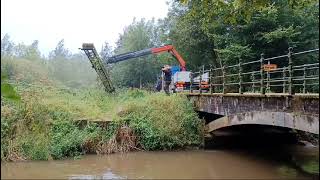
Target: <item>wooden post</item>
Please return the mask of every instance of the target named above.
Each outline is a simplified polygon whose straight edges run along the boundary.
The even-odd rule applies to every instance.
[[[261,94],[265,94],[264,79],[264,55],[262,52],[260,60],[261,67],[260,70],[260,78],[261,76],[260,83],[260,92]]]
[[[287,92],[286,91],[286,69],[284,66],[283,73],[283,93]]]
[[[291,47],[289,47],[288,50],[289,50],[288,55],[288,62],[289,60],[288,65],[289,76],[288,79],[288,86],[289,84],[288,91],[289,95],[294,95],[294,91],[293,87],[294,89],[293,80],[293,68],[292,63],[293,65],[292,58],[292,52],[293,48]]]
[[[242,61],[240,57],[239,62],[239,66],[238,64],[239,68],[239,75],[238,73],[239,79],[239,93],[242,94],[243,94],[242,89],[242,62],[240,61]]]

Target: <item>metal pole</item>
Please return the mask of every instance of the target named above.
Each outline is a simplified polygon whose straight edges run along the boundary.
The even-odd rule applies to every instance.
[[[253,71],[251,75],[252,83],[252,90],[254,94],[255,91],[255,76]]]
[[[200,67],[199,73],[200,77],[199,75],[199,94],[203,93],[202,92],[202,85],[201,87],[202,79],[202,70]]]
[[[226,93],[225,88],[225,65],[223,65],[222,68],[222,79],[223,77],[222,90],[223,94],[225,94]]]
[[[267,81],[266,92],[269,92],[270,94],[270,74],[268,69],[267,72]],[[270,65],[270,60],[268,60],[268,65]]]
[[[243,94],[242,89],[242,62],[240,61],[242,61],[240,57],[239,62],[239,75],[238,73],[239,77],[239,93],[242,94]]]
[[[261,78],[260,81],[260,92],[261,94],[265,94],[264,79],[264,55],[263,53],[261,54],[260,63],[261,64],[260,73]]]
[[[304,65],[303,72],[304,70],[303,81],[303,94],[307,93],[306,92],[306,68]]]
[[[286,91],[286,69],[284,66],[283,73],[283,93],[287,92]]]
[[[288,50],[289,50],[288,55],[288,68],[289,74],[288,81],[289,85],[288,90],[289,95],[294,95],[293,84],[293,79],[292,81],[293,75],[293,69],[292,62],[293,64],[292,59],[292,52],[293,48],[291,47],[289,47]]]
[[[191,71],[190,74],[190,88],[189,92],[192,93],[193,92],[192,88],[193,84],[193,76]]]
[[[214,93],[213,92],[212,81],[212,73],[213,73],[212,69],[212,65],[210,64],[209,76],[210,90],[210,94]]]

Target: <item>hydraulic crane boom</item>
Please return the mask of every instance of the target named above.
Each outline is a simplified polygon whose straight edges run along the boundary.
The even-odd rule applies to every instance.
[[[105,67],[94,46],[92,43],[83,43],[81,50],[83,50],[89,59],[92,65],[92,66],[96,71],[104,86],[106,91],[109,92],[113,92],[115,89],[112,84],[110,77],[110,74],[107,68]],[[178,61],[180,65],[180,67],[182,71],[186,71],[186,69],[185,62],[181,56],[175,49],[172,45],[166,45],[159,47],[155,48],[151,48],[133,52],[126,53],[114,56],[111,57],[106,60],[108,64],[113,63],[115,63],[133,58],[151,54],[155,54],[163,52],[168,52],[172,54]]]
[[[159,47],[155,48],[152,48],[136,51],[122,54],[118,55],[108,58],[107,63],[115,63],[133,58],[134,58],[151,54],[155,54],[163,52],[168,52],[172,54],[175,59],[177,59],[180,65],[182,71],[185,71],[186,69],[186,64],[182,57],[181,56],[175,49],[172,45],[167,45]]]

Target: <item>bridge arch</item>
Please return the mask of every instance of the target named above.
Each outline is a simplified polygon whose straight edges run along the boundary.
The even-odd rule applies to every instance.
[[[314,115],[303,114],[283,112],[265,111],[255,111],[251,112],[247,112],[229,115],[219,118],[207,124],[207,128],[208,132],[210,132],[226,127],[230,126],[243,125],[255,124],[260,125],[266,125],[282,127],[290,128],[312,133],[315,134],[319,134],[319,120],[318,122],[319,117]]]

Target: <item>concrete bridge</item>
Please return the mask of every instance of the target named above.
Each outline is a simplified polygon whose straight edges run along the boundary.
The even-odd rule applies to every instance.
[[[193,103],[195,110],[212,114],[217,115],[207,126],[208,131],[211,132],[223,128],[233,126],[255,124],[290,128],[317,134],[319,133],[319,49],[315,49],[301,52],[294,53],[292,48],[288,48],[288,53],[277,57],[265,58],[262,53],[260,59],[249,62],[245,62],[239,58],[239,63],[233,65],[217,67],[211,67],[207,70],[203,67],[197,72],[192,73],[195,79],[188,91],[183,91]]]
[[[274,126],[290,128],[317,134],[319,134],[319,94],[311,94],[307,95],[303,94],[298,94],[291,96],[287,94],[266,94],[264,95],[251,93],[249,94],[238,94],[234,93],[228,94],[217,93],[211,94],[204,94],[192,93],[187,95],[197,111],[220,115],[220,118],[216,119],[212,119],[212,121],[206,125],[207,127],[207,131],[210,132],[223,128],[240,125],[247,125],[254,124]]]

